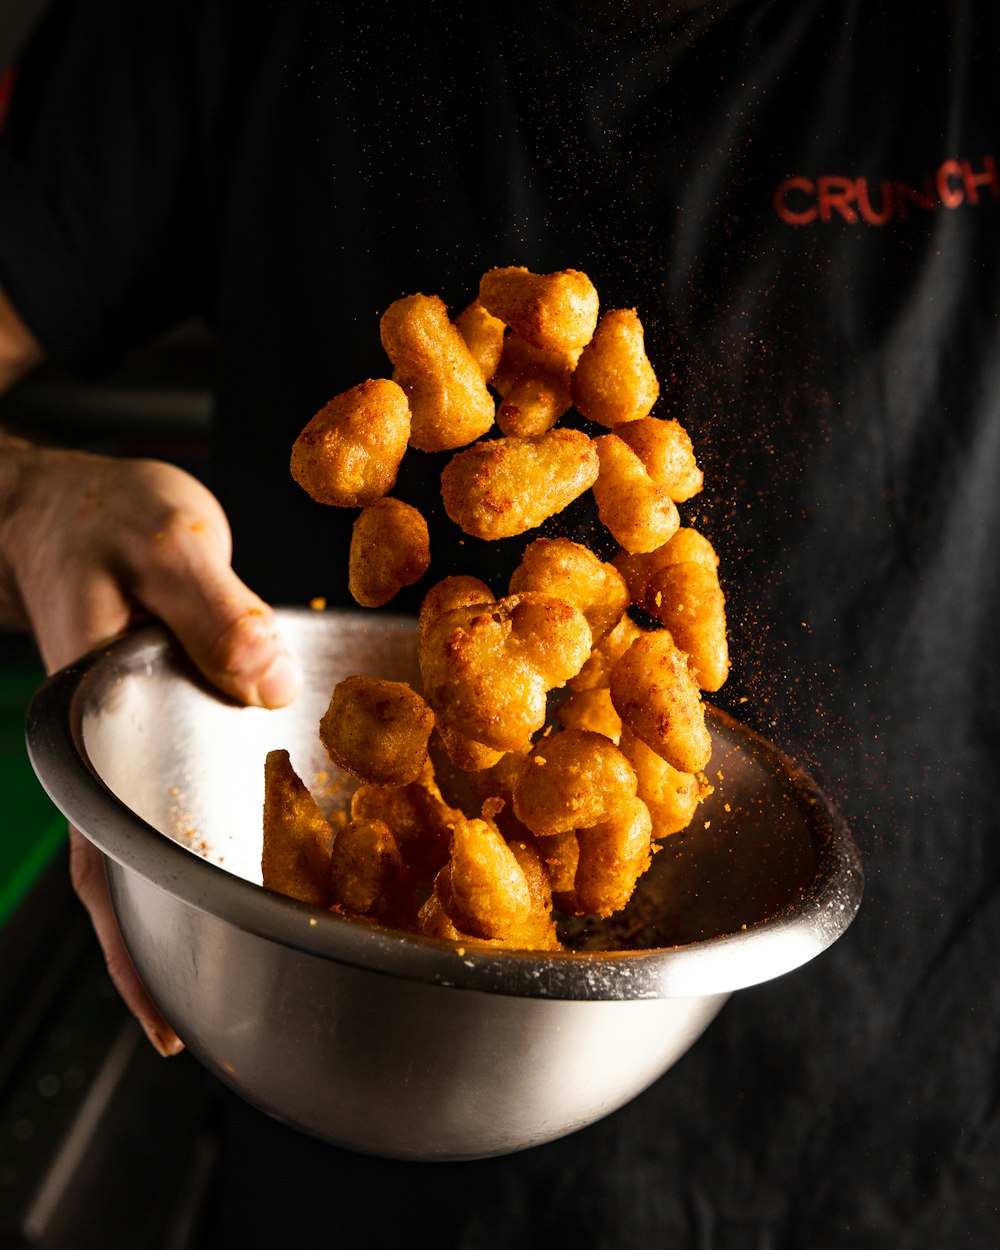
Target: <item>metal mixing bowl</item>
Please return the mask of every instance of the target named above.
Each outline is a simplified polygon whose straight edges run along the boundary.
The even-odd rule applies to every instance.
[[[163,628],[150,626],[58,673],[40,689],[28,713],[27,746],[40,780],[67,818],[104,852],[122,934],[148,990],[195,1056],[252,1104],[310,1134],[365,1152],[414,1159],[462,1159],[510,1152],[565,1135],[613,1111],[658,1078],[698,1037],[733,991],[791,971],[828,947],[848,926],[861,900],[862,878],[852,840],[814,784],[773,748],[725,715],[709,710],[715,750],[709,772],[715,788],[689,831],[666,840],[626,911],[613,922],[566,925],[567,951],[553,953],[501,951],[415,937],[321,911],[263,890],[259,883],[264,756],[270,748],[287,747],[298,772],[332,807],[348,793],[317,740],[317,725],[336,681],[356,672],[415,681],[415,629],[412,620],[358,612],[285,610],[279,624],[307,671],[307,690],[290,708],[274,712],[238,707],[206,686]]]

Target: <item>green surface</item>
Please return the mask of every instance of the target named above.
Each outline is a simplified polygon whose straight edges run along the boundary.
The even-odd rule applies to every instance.
[[[0,819],[0,927],[4,924],[66,839],[66,821],[47,797],[36,778],[27,756],[24,740],[25,713],[32,694],[43,679],[42,669],[18,666],[0,667],[0,793],[3,797]]]

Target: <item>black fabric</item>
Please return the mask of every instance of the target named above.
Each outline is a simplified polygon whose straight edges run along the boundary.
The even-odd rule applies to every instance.
[[[410,291],[438,292],[457,313],[491,264],[587,270],[608,306],[637,306],[664,389],[658,413],[677,416],[692,434],[708,485],[683,511],[719,548],[736,665],[720,701],[807,765],[843,809],[865,857],[868,892],[858,921],[833,949],[798,973],[735,997],[692,1051],[652,1089],[608,1120],[562,1142],[504,1160],[438,1168],[360,1160],[297,1137],[234,1105],[221,1185],[218,1245],[328,1244],[341,1231],[383,1245],[436,1220],[442,1247],[527,1247],[574,1239],[589,1246],[990,1248],[999,1242],[1000,855],[996,815],[998,551],[1000,540],[1000,192],[996,103],[1000,11],[985,3],[905,4],[892,0],[744,0],[616,25],[576,17],[574,7],[411,4],[402,16],[377,3],[253,5],[62,0],[22,68],[0,170],[0,277],[49,349],[82,368],[113,361],[153,330],[190,311],[204,311],[220,331],[219,432],[221,495],[235,526],[237,568],[276,602],[344,601],[349,515],[312,504],[288,478],[288,447],[309,416],[336,391],[385,371],[377,319],[390,300]],[[460,541],[434,504],[439,458],[416,457],[397,493],[422,501],[436,530],[432,577],[470,566],[500,589],[515,552]]]

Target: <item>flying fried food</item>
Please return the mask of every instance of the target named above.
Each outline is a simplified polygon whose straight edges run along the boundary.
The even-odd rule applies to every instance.
[[[719,559],[710,541],[696,529],[682,526],[665,544],[647,553],[622,552],[614,558],[613,563],[625,580],[629,590],[632,603],[649,611],[652,601],[649,595],[649,589],[653,578],[659,570],[671,564],[687,562],[699,562],[714,571],[718,569]]]
[[[293,478],[314,500],[323,504],[347,507],[363,507],[372,504],[392,489],[411,433],[411,417],[406,395],[399,385],[387,379],[372,379],[336,396],[310,420],[293,445],[290,467]]]
[[[449,861],[435,880],[435,889],[447,914],[460,932],[484,939],[503,938],[527,918],[532,908],[532,897],[525,875],[516,858],[494,825],[482,819],[472,818],[458,821],[453,830]]]
[[[481,604],[491,604],[495,602],[495,597],[487,584],[474,576],[461,574],[444,577],[427,592],[421,605],[419,616],[419,630],[422,638],[445,611]]]
[[[615,426],[615,432],[639,457],[650,476],[677,503],[688,501],[702,489],[704,475],[697,463],[690,437],[682,426],[675,420],[648,416]]]
[[[604,819],[626,798],[637,794],[636,772],[618,747],[598,733],[576,729],[566,729],[549,735],[536,744],[529,755],[514,790],[513,805],[516,816],[531,831],[542,836],[563,833],[593,825]]]
[[[273,750],[267,754],[265,761],[265,792],[263,813],[262,880],[266,888],[315,906],[328,907],[332,901],[328,879],[332,829],[307,788],[292,767],[287,750]]]
[[[563,727],[591,731],[602,735],[617,744],[622,732],[621,720],[611,701],[610,690],[605,686],[577,691],[569,695],[558,707],[555,714],[558,721]]]
[[[503,399],[497,410],[496,422],[503,434],[513,436],[529,436],[547,432],[571,406],[570,380],[579,355],[579,351],[557,352],[543,351],[534,347],[512,331],[505,339],[502,355],[492,383]]]
[[[624,614],[613,630],[594,646],[590,656],[578,674],[567,682],[568,688],[575,692],[607,687],[611,670],[635,639],[643,632],[628,614]]]
[[[353,675],[337,684],[320,724],[320,737],[332,761],[344,771],[365,781],[378,784],[405,785],[419,778],[427,757],[428,741],[434,726],[434,714],[421,697],[405,683]]]
[[[428,760],[417,780],[404,786],[389,786],[366,784],[360,785],[351,799],[351,817],[353,821],[384,822],[391,831],[406,867],[418,877],[430,879],[446,861],[453,823],[462,817],[462,812],[446,803],[437,784],[432,767]]]
[[[378,607],[390,601],[403,587],[414,584],[423,576],[430,564],[430,547],[427,523],[419,511],[405,502],[389,497],[385,497],[363,509],[354,523],[349,558],[349,588],[354,599],[364,607]]]
[[[647,596],[650,613],[667,628],[676,643],[689,657],[694,674],[701,690],[718,691],[727,679],[730,665],[726,627],[725,599],[715,570],[701,562],[685,561],[666,565],[657,571],[650,580]]]
[[[338,830],[334,839],[330,860],[329,877],[332,905],[350,914],[365,915],[391,922],[399,920],[401,885],[407,876],[404,864],[392,832],[382,820],[353,820]]]
[[[485,434],[494,424],[495,408],[480,367],[458,329],[449,319],[447,309],[439,297],[416,294],[401,298],[389,306],[380,321],[383,347],[395,367],[393,376],[406,394],[411,412],[410,444],[418,449],[427,452],[448,450],[463,446]]]
[[[623,798],[613,811],[602,821],[577,833],[579,857],[573,885],[579,914],[596,914],[606,917],[624,907],[634,891],[636,883],[651,861],[651,837],[652,829],[650,813],[640,798],[634,796]]]
[[[479,300],[475,298],[455,320],[455,324],[479,367],[485,382],[491,383],[499,365],[503,348],[506,327],[500,319],[495,317],[484,308]]]
[[[703,775],[680,771],[656,754],[640,739],[628,729],[623,729],[619,742],[620,748],[635,770],[638,784],[637,793],[646,805],[651,816],[653,840],[687,829],[700,802],[713,791]]]
[[[447,515],[469,535],[489,540],[514,536],[534,528],[563,509],[596,482],[600,466],[597,450],[585,433],[559,427],[541,435],[522,438],[508,437],[480,442],[454,456],[441,474],[442,496]]]
[[[519,750],[545,722],[547,691],[562,685],[580,669],[590,652],[590,629],[582,613],[565,601],[537,593],[523,593],[491,603],[455,608],[437,615],[425,630],[418,649],[425,697],[441,723],[449,724],[464,736],[500,751]]]
[[[484,307],[534,347],[545,351],[560,352],[583,348],[593,336],[598,321],[599,299],[593,284],[585,274],[571,269],[544,275],[535,274],[523,267],[500,267],[489,270],[480,281],[479,298]]]
[[[676,506],[667,493],[652,480],[638,456],[616,434],[607,434],[594,439],[600,462],[600,473],[592,488],[599,517],[621,546],[628,552],[648,552],[664,544],[678,530],[680,519]]]
[[[572,402],[581,415],[599,424],[611,428],[648,416],[659,395],[659,383],[645,351],[643,328],[635,309],[607,311],[601,316],[592,339],[583,350],[572,378]]]
[[[645,554],[619,554],[613,563],[626,580],[633,603],[641,607],[669,630],[675,642],[689,657],[700,687],[708,692],[720,689],[729,675],[729,658],[724,595],[718,579],[718,557],[710,541],[694,528],[683,527],[661,548]]]
[[[666,629],[640,634],[617,662],[610,673],[610,691],[613,704],[623,723],[657,754],[682,772],[702,772],[710,759],[712,746],[699,690],[684,653],[677,648]]]
[[[458,768],[467,773],[475,773],[490,769],[507,753],[467,737],[446,722],[438,720],[436,726],[438,736],[451,762]]]
[[[590,625],[595,643],[611,631],[619,622],[629,602],[628,588],[622,576],[613,565],[603,562],[588,548],[567,538],[560,537],[552,539],[540,538],[531,543],[525,550],[520,564],[512,575],[509,585],[510,594],[525,591],[541,591],[566,600],[581,610]]]

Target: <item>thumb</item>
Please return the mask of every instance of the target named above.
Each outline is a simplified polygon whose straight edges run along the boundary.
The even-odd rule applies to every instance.
[[[140,602],[173,631],[184,649],[204,675],[222,691],[247,704],[265,707],[281,707],[291,702],[302,688],[302,669],[281,638],[274,611],[236,576],[225,559],[213,557],[206,547],[176,554],[170,568],[149,573],[149,583],[136,588]]]

